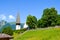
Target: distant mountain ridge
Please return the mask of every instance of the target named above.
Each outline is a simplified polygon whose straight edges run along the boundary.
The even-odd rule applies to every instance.
[[[0,23],[0,31],[4,28],[8,26],[9,26],[14,30],[16,30],[16,22],[7,22],[3,20],[1,20]],[[23,28],[24,24],[25,23],[20,23],[21,28]]]

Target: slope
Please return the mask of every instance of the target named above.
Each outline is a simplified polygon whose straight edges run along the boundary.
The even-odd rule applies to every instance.
[[[43,28],[41,29],[29,30],[23,34],[24,35],[19,34],[13,38],[15,39],[13,40],[60,40],[60,28]]]

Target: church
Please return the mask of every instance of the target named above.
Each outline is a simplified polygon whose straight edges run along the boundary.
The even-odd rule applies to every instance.
[[[22,27],[20,21],[20,15],[21,14],[17,13],[16,24],[16,30],[20,30]],[[25,23],[23,26],[23,28],[27,28],[29,26]]]

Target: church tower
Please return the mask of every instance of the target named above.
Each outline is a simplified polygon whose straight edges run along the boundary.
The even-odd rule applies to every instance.
[[[17,13],[16,24],[16,30],[20,30],[21,29],[20,22],[20,15],[21,14]]]

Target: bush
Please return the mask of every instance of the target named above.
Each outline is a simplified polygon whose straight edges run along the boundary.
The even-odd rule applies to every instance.
[[[20,30],[15,30],[12,32],[19,34],[20,32]]]
[[[13,31],[9,25],[8,27],[4,28],[3,27],[2,33],[8,34],[9,35],[13,35]]]
[[[25,28],[26,29],[14,30],[13,32],[17,33],[17,34],[25,32],[27,29]]]
[[[20,32],[21,33],[25,32],[27,29],[25,28],[23,29],[21,29]]]

